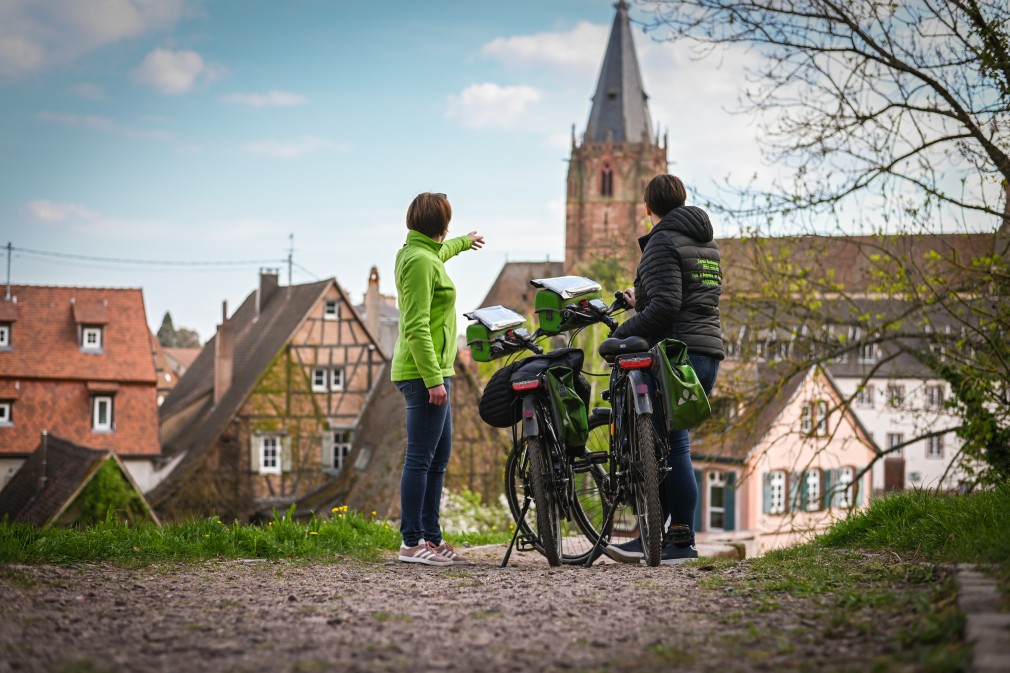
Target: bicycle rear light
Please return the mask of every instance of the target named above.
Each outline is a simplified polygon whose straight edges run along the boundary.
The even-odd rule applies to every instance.
[[[540,382],[537,378],[532,380],[520,381],[513,382],[512,385],[513,390],[518,391],[524,391],[537,389],[540,385]]]
[[[651,367],[653,360],[652,356],[638,356],[636,357],[626,357],[619,360],[619,366],[623,369],[641,369]]]

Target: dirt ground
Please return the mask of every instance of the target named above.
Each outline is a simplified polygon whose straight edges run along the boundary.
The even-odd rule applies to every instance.
[[[748,598],[735,595],[732,588],[702,589],[699,582],[717,573],[746,574],[746,564],[727,569],[596,564],[593,568],[550,568],[535,553],[514,554],[511,567],[499,569],[503,546],[468,551],[475,564],[441,569],[389,561],[367,564],[349,560],[327,564],[284,561],[221,561],[195,565],[169,564],[133,569],[102,565],[0,567],[0,671],[158,671],[192,673],[209,671],[514,672],[642,671],[859,670],[858,662],[895,646],[887,623],[871,632],[836,633],[826,639],[818,616],[800,601],[783,600],[779,609],[757,613]]]

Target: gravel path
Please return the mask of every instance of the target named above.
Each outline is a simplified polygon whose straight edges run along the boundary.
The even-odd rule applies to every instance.
[[[196,565],[170,564],[133,569],[105,565],[0,567],[0,671],[158,671],[192,673],[211,671],[478,671],[482,673],[559,671],[746,670],[829,670],[887,649],[887,624],[880,624],[880,633],[837,634],[827,641],[802,602],[783,598],[780,609],[755,615],[748,600],[727,589],[701,589],[699,581],[716,573],[743,576],[747,564],[719,571],[710,566],[649,568],[614,564],[552,569],[535,554],[513,554],[514,566],[497,568],[504,547],[465,550],[478,562],[442,570],[399,563],[214,562]]]

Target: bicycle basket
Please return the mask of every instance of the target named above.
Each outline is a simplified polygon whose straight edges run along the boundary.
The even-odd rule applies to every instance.
[[[686,344],[675,339],[665,339],[650,349],[656,360],[654,371],[660,392],[666,419],[666,427],[668,432],[696,427],[711,415],[711,408],[705,392],[689,359]]]

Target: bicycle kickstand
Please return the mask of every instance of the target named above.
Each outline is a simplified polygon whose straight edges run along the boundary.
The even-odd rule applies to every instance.
[[[508,561],[519,534],[521,528],[521,524],[525,521],[525,516],[529,507],[530,499],[525,498],[519,519],[516,524],[516,528],[505,554],[500,567],[503,568],[507,567]]]

